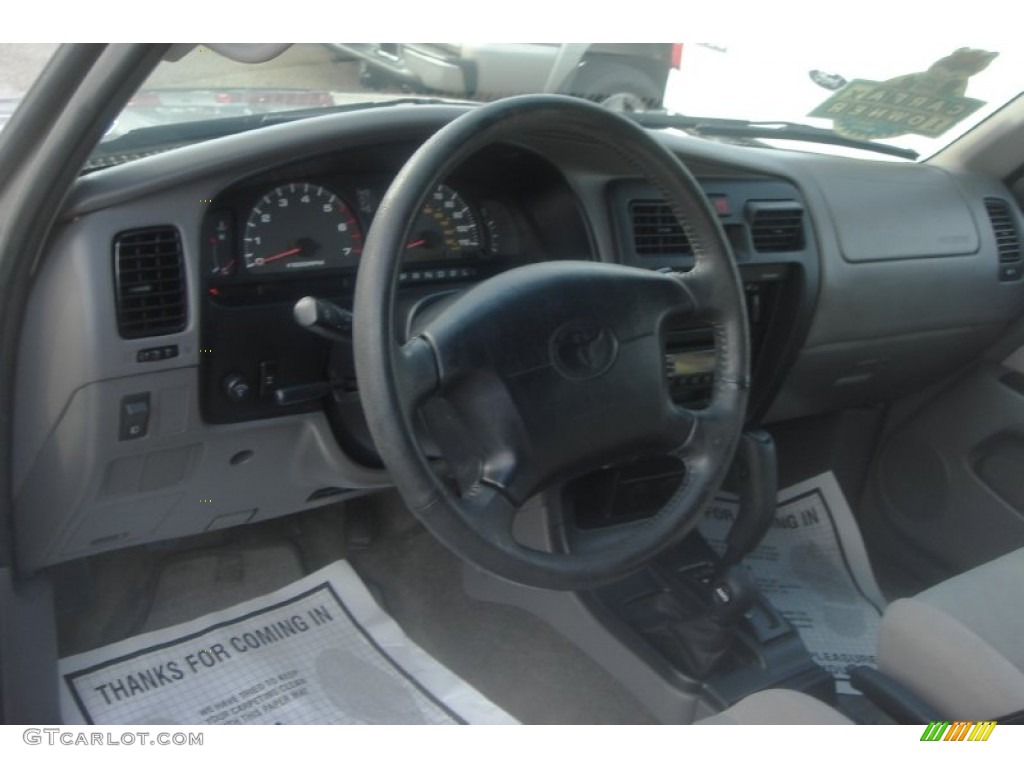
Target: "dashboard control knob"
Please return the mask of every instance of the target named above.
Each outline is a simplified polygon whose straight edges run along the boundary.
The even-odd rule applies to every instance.
[[[250,393],[251,387],[247,379],[242,374],[229,374],[224,379],[222,383],[223,390],[228,398],[235,402],[241,402],[247,399]]]

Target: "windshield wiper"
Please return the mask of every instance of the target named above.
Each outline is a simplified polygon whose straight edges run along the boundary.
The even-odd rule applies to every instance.
[[[842,136],[830,129],[785,121],[757,121],[693,116],[671,113],[647,112],[634,112],[629,115],[640,124],[649,128],[675,128],[702,136],[717,137],[762,138],[805,141],[865,150],[916,161],[920,154],[912,149]]]
[[[378,107],[387,107],[408,104],[437,104],[475,106],[479,102],[432,97],[404,96],[399,98],[367,101],[301,109],[274,111],[257,114],[181,122],[172,122],[132,129],[117,138],[100,143],[83,170],[93,171],[119,164],[128,159],[268,126],[286,123],[308,118]]]

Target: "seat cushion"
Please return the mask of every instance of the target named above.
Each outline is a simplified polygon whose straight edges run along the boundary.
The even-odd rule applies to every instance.
[[[770,689],[750,695],[722,712],[698,722],[697,724],[720,725],[852,725],[855,724],[836,710],[813,697],[796,691],[781,689]]]
[[[905,685],[935,708],[945,717],[958,720],[992,719],[1024,708],[1024,550],[1018,550],[943,582],[913,598],[897,600],[887,608],[881,624],[878,648],[879,669]]]

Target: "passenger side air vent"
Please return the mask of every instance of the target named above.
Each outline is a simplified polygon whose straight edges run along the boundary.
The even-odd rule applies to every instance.
[[[804,212],[802,207],[793,201],[757,201],[747,203],[747,212],[754,249],[760,253],[774,253],[799,251],[804,248]]]
[[[652,200],[634,201],[630,202],[630,216],[632,224],[635,250],[638,255],[669,255],[688,254],[692,252],[689,242],[678,219],[664,201]]]
[[[115,286],[116,290],[118,327],[121,336],[126,339],[140,338],[175,333],[184,330],[186,323],[185,283],[182,248],[178,231],[172,227],[154,227],[118,233],[113,242]]]
[[[1007,281],[1021,279],[1021,257],[1020,242],[1010,205],[1001,199],[987,198],[985,202],[987,213],[991,223],[996,242],[1000,268],[1000,280]]]

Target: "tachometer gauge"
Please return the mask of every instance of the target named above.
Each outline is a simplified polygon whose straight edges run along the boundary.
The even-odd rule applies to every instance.
[[[306,183],[296,183],[278,187],[262,197],[251,211],[246,222],[243,243],[245,268],[252,272],[296,272],[312,269],[355,266],[363,246],[361,227],[350,208],[341,198],[323,187]]]
[[[440,184],[429,196],[411,230],[406,244],[405,261],[443,260],[477,255],[481,249],[481,231],[475,214],[462,196],[451,188]]]

